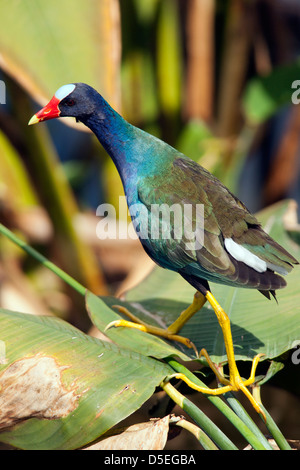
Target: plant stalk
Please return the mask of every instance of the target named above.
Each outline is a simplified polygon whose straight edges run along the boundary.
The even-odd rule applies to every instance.
[[[86,288],[57,266],[42,255],[32,247],[28,245],[11,231],[2,224],[0,222],[0,232],[31,256],[58,276],[81,295],[85,296],[86,292]]]
[[[162,382],[161,386],[171,399],[181,408],[200,426],[198,439],[203,447],[208,450],[216,450],[217,448],[215,444],[222,450],[237,450],[237,448],[219,428],[196,406],[191,401],[185,397],[168,382]]]

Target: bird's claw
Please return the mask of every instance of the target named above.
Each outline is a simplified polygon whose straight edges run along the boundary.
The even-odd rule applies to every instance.
[[[254,383],[255,381],[255,374],[257,366],[261,357],[265,355],[262,353],[258,354],[253,358],[250,376],[247,380],[243,381],[238,372],[231,375],[229,380],[224,377],[218,370],[211,360],[206,350],[202,349],[200,352],[200,356],[203,355],[206,359],[210,368],[212,369],[220,383],[224,384],[222,387],[211,389],[207,387],[200,387],[195,384],[191,381],[183,374],[177,374],[176,378],[183,380],[188,385],[192,388],[202,393],[216,396],[232,391],[242,391],[247,397],[251,403],[256,412],[260,414],[266,422],[266,417],[264,412],[257,401],[254,398],[250,392],[246,387]]]

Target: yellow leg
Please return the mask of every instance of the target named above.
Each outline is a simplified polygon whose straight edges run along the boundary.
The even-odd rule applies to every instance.
[[[229,373],[229,380],[225,379],[219,372],[211,360],[206,350],[202,349],[200,355],[205,356],[206,360],[218,379],[224,386],[216,389],[200,388],[196,388],[203,393],[215,395],[219,395],[231,391],[236,391],[241,390],[247,397],[257,412],[262,415],[264,419],[266,419],[263,411],[252,395],[246,387],[255,382],[255,374],[258,363],[263,354],[256,355],[253,360],[249,379],[243,381],[238,371],[234,355],[234,350],[229,318],[225,312],[210,292],[208,291],[206,295],[206,298],[214,310],[223,333],[223,334],[228,361]],[[188,384],[193,388],[195,388],[195,384]],[[184,380],[182,376],[180,378]]]
[[[110,328],[114,326],[115,327],[120,327],[120,326],[137,329],[144,332],[165,338],[166,339],[172,341],[177,341],[185,345],[190,348],[193,348],[197,356],[198,356],[197,350],[194,344],[187,338],[177,335],[168,333],[168,330],[143,323],[139,319],[139,323],[135,322],[131,322],[121,319],[123,320],[117,320],[110,323],[106,326],[105,331]],[[118,306],[120,313],[123,313],[131,318],[134,317],[127,309],[121,306]]]
[[[219,381],[224,386],[214,389],[199,387],[194,384],[182,374],[175,374],[176,377],[182,379],[193,388],[205,394],[220,395],[230,391],[242,391],[247,397],[252,404],[255,410],[262,415],[265,420],[265,415],[259,405],[246,387],[255,382],[255,374],[258,363],[262,354],[255,356],[252,363],[251,373],[249,379],[243,381],[237,368],[234,353],[233,343],[229,318],[212,294],[208,291],[205,296],[198,292],[194,295],[193,303],[185,310],[181,314],[175,322],[170,325],[167,329],[159,328],[145,323],[133,315],[124,307],[120,306],[116,306],[120,312],[129,317],[131,321],[119,320],[110,323],[106,328],[124,326],[138,329],[145,332],[166,338],[166,339],[178,341],[190,348],[193,348],[198,356],[195,345],[188,339],[176,334],[189,319],[208,301],[214,310],[223,333],[224,341],[228,360],[229,374],[229,379],[226,379],[218,370],[211,360],[206,350],[202,349],[199,356],[203,355]]]
[[[200,292],[196,292],[192,304],[185,310],[181,313],[177,320],[166,329],[161,328],[150,325],[147,324],[135,316],[124,307],[115,305],[114,307],[118,308],[119,312],[124,314],[130,318],[130,322],[122,319],[111,322],[107,325],[106,330],[112,327],[119,327],[121,326],[133,328],[152,334],[159,336],[171,341],[177,341],[185,345],[190,348],[193,348],[198,357],[198,352],[194,344],[189,339],[176,334],[191,317],[203,306],[206,301],[205,297]]]
[[[173,333],[177,333],[192,316],[202,308],[206,301],[206,299],[201,293],[197,291],[194,296],[192,304],[185,310],[181,313],[179,317],[168,327],[168,331]]]

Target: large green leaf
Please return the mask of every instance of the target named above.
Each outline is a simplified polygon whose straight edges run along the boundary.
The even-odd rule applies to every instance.
[[[299,304],[300,269],[297,265],[287,277],[288,286],[284,289],[277,292],[278,304],[273,300],[269,301],[256,290],[229,287],[210,283],[212,292],[230,317],[236,358],[243,360],[248,360],[258,353],[264,353],[267,358],[273,358],[290,349],[294,341],[300,338]],[[143,320],[154,325],[169,325],[191,301],[195,290],[177,274],[160,268],[155,268],[145,280],[126,294],[126,305],[135,314]],[[214,313],[209,306],[204,306],[183,328],[180,333],[192,340],[199,349],[206,348],[215,362],[227,361],[222,333]],[[258,214],[258,218],[269,233],[293,255],[300,260],[300,248],[290,237],[284,227],[283,220],[290,204],[286,201],[269,208]],[[193,358],[194,354],[191,350],[183,349],[183,345],[176,345],[177,349]]]
[[[63,321],[53,317],[39,317],[0,309],[0,360],[0,431],[0,441],[25,449],[68,449],[79,448],[94,440],[141,406],[152,394],[161,381],[172,372],[168,366],[155,360],[88,336]]]

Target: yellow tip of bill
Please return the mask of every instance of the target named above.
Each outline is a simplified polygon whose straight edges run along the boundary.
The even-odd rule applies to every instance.
[[[33,115],[30,120],[29,119],[28,125],[32,125],[37,123],[41,121],[35,116],[37,115]]]

